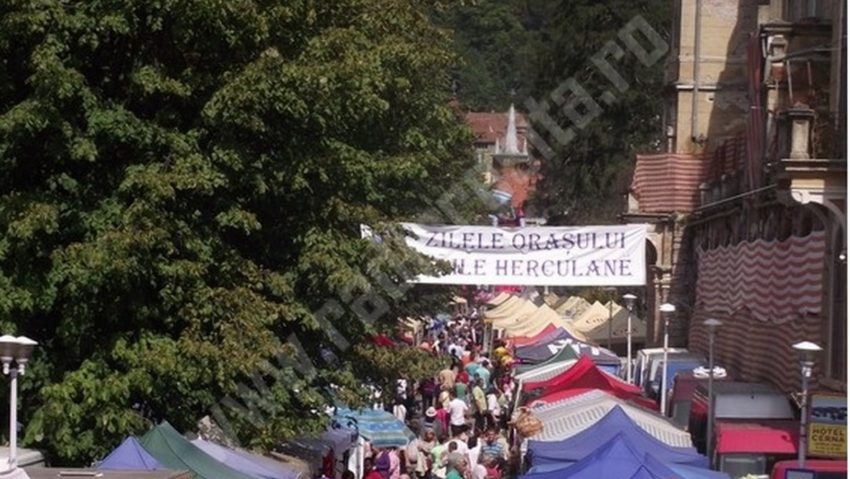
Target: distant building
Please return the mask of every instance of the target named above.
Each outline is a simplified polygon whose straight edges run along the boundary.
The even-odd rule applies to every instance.
[[[536,184],[537,174],[537,162],[529,153],[526,140],[528,125],[524,115],[516,113],[513,104],[507,113],[497,113],[469,112],[465,114],[466,121],[475,136],[474,144],[476,157],[484,173],[483,181],[493,189],[510,195],[510,204],[515,208],[522,208]]]
[[[671,324],[674,344],[686,344],[695,351],[707,350],[707,333],[701,322],[710,317],[724,321],[717,338],[717,361],[742,380],[771,382],[789,393],[799,387],[799,367],[791,343],[806,340],[816,342],[826,349],[817,362],[816,378],[821,387],[846,391],[847,324],[846,255],[846,2],[842,0],[741,0],[677,0],[667,67],[664,118],[667,141],[663,151],[638,155],[625,220],[650,224],[648,308],[656,314],[649,326],[649,341],[658,343],[662,324],[657,305],[667,301],[677,305],[677,317]]]

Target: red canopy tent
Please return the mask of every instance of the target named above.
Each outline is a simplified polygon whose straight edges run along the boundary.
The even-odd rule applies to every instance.
[[[523,393],[539,389],[543,390],[541,397],[535,400],[546,400],[547,396],[564,391],[578,389],[596,389],[601,390],[621,399],[634,401],[642,406],[653,409],[657,408],[656,403],[648,398],[642,396],[640,387],[622,381],[598,368],[588,356],[582,356],[574,365],[562,373],[546,381],[523,383],[522,387]]]
[[[541,331],[537,334],[533,336],[521,336],[511,337],[510,341],[515,347],[528,345],[537,343],[541,339],[547,335],[555,331],[558,327],[553,324],[549,324]]]

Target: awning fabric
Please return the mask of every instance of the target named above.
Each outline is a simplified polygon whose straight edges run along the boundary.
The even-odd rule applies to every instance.
[[[654,402],[642,396],[640,388],[622,381],[600,370],[588,356],[582,356],[577,363],[560,375],[546,381],[527,383],[523,383],[523,391],[532,391],[536,389],[542,389],[542,395],[545,395],[569,389],[596,389],[608,392],[613,395],[622,399],[633,400],[647,407],[655,407]]]
[[[147,452],[138,441],[135,437],[129,436],[124,441],[96,466],[97,469],[104,470],[163,470],[167,468]]]
[[[569,438],[594,425],[614,408],[619,407],[644,430],[660,441],[674,447],[693,447],[691,435],[658,413],[617,398],[605,392],[595,390],[569,390],[555,395],[565,394],[556,401],[547,403],[536,401],[531,403],[532,411],[544,425],[543,431],[533,437],[536,441],[555,441]]]
[[[341,407],[337,412],[336,419],[339,423],[356,427],[359,435],[376,447],[403,447],[416,437],[406,425],[390,413],[382,410],[363,410],[355,411]]]
[[[578,356],[587,356],[591,358],[595,364],[613,365],[620,366],[620,360],[616,353],[604,348],[592,345],[572,337],[568,333],[552,339],[545,343],[542,342],[537,344],[520,347],[515,348],[514,357],[522,360],[525,362],[542,362],[547,360],[565,348],[573,349]]]
[[[287,467],[284,463],[267,458],[244,451],[237,451],[199,438],[190,442],[219,462],[240,472],[256,477],[267,479],[298,479],[300,474],[295,469]]]
[[[640,450],[651,454],[658,459],[668,463],[684,464],[699,467],[708,467],[708,458],[699,454],[695,448],[672,447],[660,441],[642,429],[636,422],[631,419],[621,407],[617,406],[592,426],[567,439],[559,441],[529,441],[528,448],[532,465],[569,462],[576,462],[589,455],[619,434],[631,445]]]
[[[245,474],[220,463],[187,440],[167,422],[164,421],[144,435],[139,442],[151,455],[168,468],[178,470],[189,470],[201,479],[251,479],[252,476]]]
[[[521,374],[540,367],[544,367],[552,364],[570,360],[579,360],[579,355],[573,348],[565,347],[557,351],[556,354],[552,355],[546,360],[540,363],[529,363],[516,365],[514,369],[517,374]]]
[[[637,479],[668,479],[676,477],[680,477],[660,461],[629,444],[628,440],[621,434],[617,434],[603,445],[581,460],[566,468],[547,472],[528,474],[520,477],[527,479],[560,479],[583,478],[591,479],[612,478]]]
[[[553,324],[550,324],[539,333],[537,335],[529,336],[515,336],[510,338],[511,343],[516,347],[525,346],[545,342],[550,335],[555,334],[569,334],[563,328],[559,328]]]
[[[799,440],[799,422],[793,421],[763,421],[759,422],[718,422],[716,426],[716,450],[718,454],[751,453],[780,454],[797,454],[797,447]]]

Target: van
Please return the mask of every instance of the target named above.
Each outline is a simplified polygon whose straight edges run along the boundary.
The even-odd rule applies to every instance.
[[[650,360],[656,356],[663,356],[664,348],[648,348],[637,351],[633,368],[633,376],[636,386],[643,386],[649,376]],[[684,348],[668,348],[668,356],[674,354],[688,353],[689,351]]]

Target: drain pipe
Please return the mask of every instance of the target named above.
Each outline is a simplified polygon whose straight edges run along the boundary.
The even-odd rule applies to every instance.
[[[692,142],[697,143],[698,139],[699,129],[698,125],[699,117],[698,108],[699,104],[700,82],[700,68],[701,46],[701,0],[694,0],[695,8],[694,48],[693,57],[693,83],[692,106]]]

